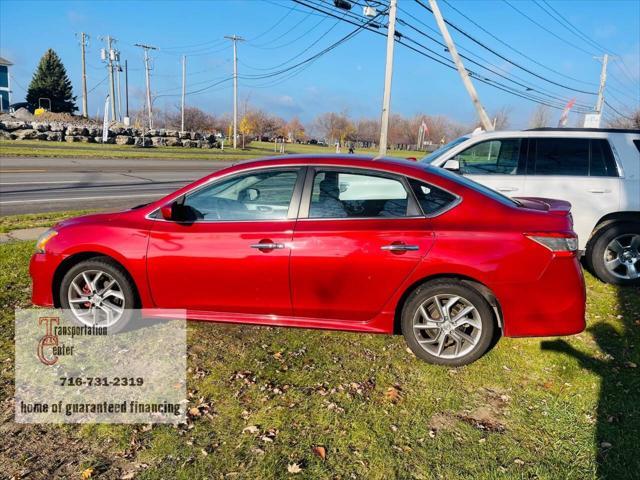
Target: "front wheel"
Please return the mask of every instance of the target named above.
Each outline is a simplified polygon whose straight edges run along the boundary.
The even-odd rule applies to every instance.
[[[640,285],[640,223],[618,223],[607,228],[599,234],[588,254],[590,263],[596,276],[604,282],[619,285]]]
[[[461,366],[474,362],[491,348],[495,333],[496,323],[492,309],[483,296],[475,290],[461,283],[450,280],[442,280],[427,283],[417,288],[408,298],[403,308],[401,322],[402,332],[409,347],[416,356],[430,363],[452,366]]]
[[[132,318],[135,305],[134,287],[125,270],[119,265],[106,258],[94,258],[79,263],[70,269],[63,278],[60,287],[59,296],[61,306],[70,313],[71,321],[78,325],[106,327],[111,334],[123,330]]]

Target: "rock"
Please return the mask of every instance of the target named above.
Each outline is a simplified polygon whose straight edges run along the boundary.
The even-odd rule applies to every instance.
[[[13,131],[23,129],[26,127],[26,123],[22,121],[4,121],[0,123],[2,125],[2,129],[9,131]]]
[[[162,146],[166,145],[166,138],[161,136],[156,136],[150,138],[151,141],[154,146]]]
[[[202,138],[201,134],[197,132],[191,132],[190,137],[193,140],[198,140]]]
[[[115,138],[117,137],[108,137],[106,141],[104,143],[103,140],[102,135],[101,135],[94,137],[94,142],[102,144],[102,143],[107,144],[115,144]]]
[[[67,136],[84,136],[88,135],[88,131],[85,127],[79,126],[68,126],[65,132]]]
[[[115,138],[115,144],[122,145],[130,145],[134,144],[134,138],[130,136],[124,135],[117,135]]]
[[[58,131],[51,131],[46,133],[46,140],[49,141],[58,141],[58,142],[63,140],[62,132]]]
[[[93,137],[100,136],[102,135],[102,131],[96,127],[88,127],[87,130],[88,131],[88,135]]]
[[[92,143],[95,141],[94,137],[90,137],[85,135],[65,135],[65,141],[69,143],[75,143],[79,142],[84,143]]]
[[[14,140],[17,138],[16,137],[15,133],[6,131],[4,130],[0,130],[0,139],[7,140]]]
[[[195,141],[189,140],[190,139],[185,139],[183,140],[182,141],[182,146],[186,148],[190,148],[194,146]]]
[[[191,139],[191,137],[190,132],[179,132],[179,138],[182,139]]]
[[[140,147],[148,147],[152,146],[152,142],[150,138],[148,137],[134,137],[134,145]]]
[[[173,146],[177,147],[182,146],[182,141],[179,139],[175,137],[170,136],[165,139],[167,144],[165,145],[174,147]]]
[[[39,132],[45,132],[49,130],[50,128],[49,124],[45,123],[37,122],[32,122],[31,124],[31,128]]]
[[[63,123],[56,122],[49,124],[50,131],[57,132],[64,132],[66,127],[65,126]]]
[[[178,138],[179,136],[179,132],[175,130],[166,130],[166,136],[169,137],[173,137]]]
[[[34,117],[32,113],[30,111],[23,107],[20,108],[14,112],[14,117],[21,120],[26,120],[28,121],[33,119]]]
[[[150,129],[146,131],[144,136],[147,137],[151,137],[158,136],[159,134],[159,130],[155,129]]]
[[[38,133],[40,133],[35,130],[31,129],[26,129],[28,130],[18,130],[14,131],[17,140],[22,140],[37,139]]]

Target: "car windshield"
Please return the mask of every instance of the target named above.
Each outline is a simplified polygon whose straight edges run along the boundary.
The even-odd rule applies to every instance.
[[[521,203],[492,189],[472,180],[467,177],[452,172],[442,168],[424,165],[424,168],[430,172],[455,182],[480,193],[508,206],[520,206]]]
[[[465,135],[454,140],[440,147],[430,154],[422,158],[419,162],[428,163],[432,162],[443,154],[450,150],[457,145],[469,139],[470,137]]]

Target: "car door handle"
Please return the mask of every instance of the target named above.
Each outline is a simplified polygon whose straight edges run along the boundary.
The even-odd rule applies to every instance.
[[[264,250],[282,249],[286,246],[285,245],[281,243],[256,243],[258,244],[253,244],[249,246],[252,248]]]
[[[516,187],[498,187],[497,190],[503,192],[512,192],[520,190]]]
[[[409,245],[397,243],[386,245],[385,245],[380,248],[383,250],[395,252],[410,251],[415,251],[419,250],[419,246],[417,245]]]
[[[591,190],[587,190],[591,193],[611,193],[611,190],[609,189],[589,189]]]

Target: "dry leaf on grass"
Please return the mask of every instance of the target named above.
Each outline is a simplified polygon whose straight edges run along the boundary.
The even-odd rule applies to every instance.
[[[301,473],[302,471],[302,469],[299,464],[295,463],[291,464],[288,464],[287,469],[289,473],[294,474]]]
[[[326,451],[325,447],[321,446],[314,446],[313,449],[312,449],[315,454],[323,460],[326,458]]]
[[[82,471],[81,475],[81,479],[84,480],[91,478],[94,470],[92,467],[89,467]]]
[[[251,426],[246,427],[241,431],[244,433],[256,434],[259,430],[259,428],[258,427],[254,425],[249,425]]]
[[[387,389],[384,395],[386,399],[393,402],[397,402],[401,399],[401,395],[399,387],[393,386],[388,388]]]

